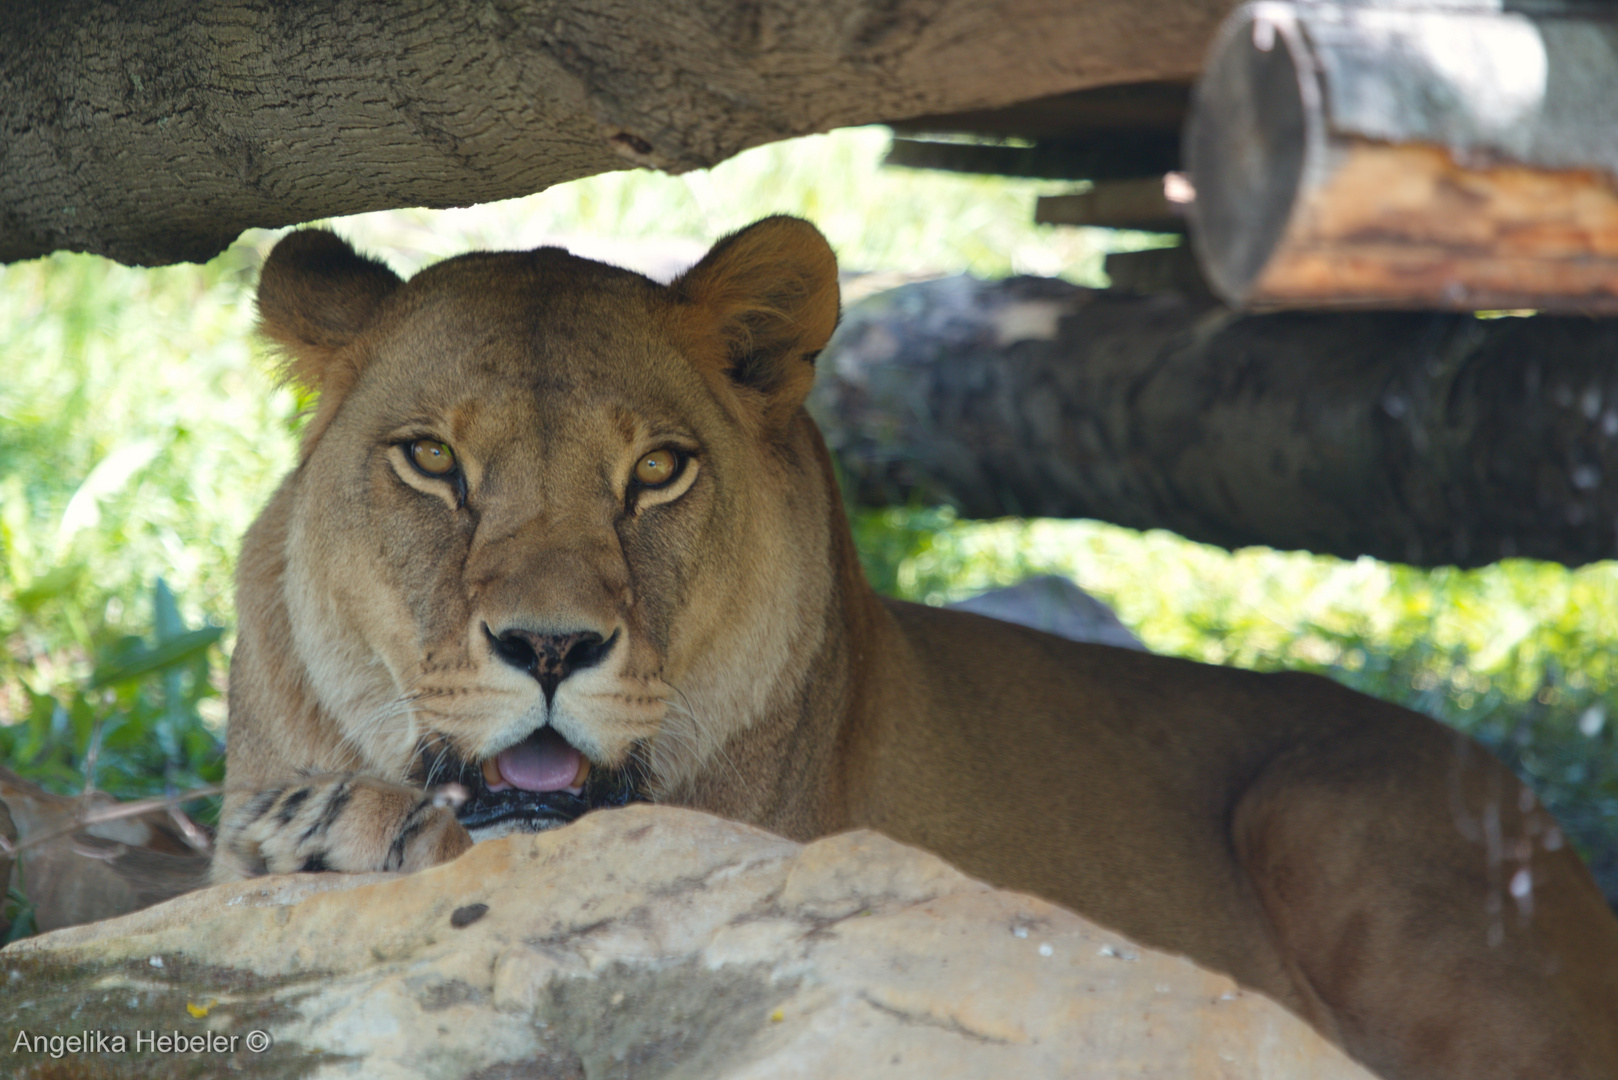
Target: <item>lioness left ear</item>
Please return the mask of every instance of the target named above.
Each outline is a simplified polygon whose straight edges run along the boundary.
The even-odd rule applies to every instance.
[[[806,220],[784,216],[766,218],[719,241],[698,264],[671,284],[678,316],[699,362],[716,366],[742,393],[760,396],[767,426],[779,430],[805,401],[814,381],[814,360],[835,329],[840,314],[836,258],[822,234]]]

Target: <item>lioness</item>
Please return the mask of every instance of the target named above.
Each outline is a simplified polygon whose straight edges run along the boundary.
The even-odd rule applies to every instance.
[[[985,618],[880,599],[862,577],[825,447],[802,405],[839,312],[835,257],[812,225],[776,216],[728,237],[671,286],[553,249],[457,256],[404,281],[325,231],[293,232],[272,251],[258,292],[263,329],[288,352],[291,377],[320,392],[298,463],[247,536],[239,571],[240,634],[231,677],[228,782],[215,874],[220,881],[273,871],[414,869],[454,858],[477,838],[567,820],[587,808],[641,796],[734,817],[801,840],[863,825],[939,853],[985,881],[1050,897],[1151,947],[1185,954],[1279,1000],[1388,1078],[1618,1077],[1618,921],[1535,797],[1481,748],[1425,718],[1310,676],[1255,674],[1064,640]],[[433,794],[451,779],[470,795],[461,803]]]

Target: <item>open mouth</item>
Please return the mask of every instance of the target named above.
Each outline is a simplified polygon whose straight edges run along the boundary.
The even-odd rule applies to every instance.
[[[429,785],[459,782],[471,795],[456,811],[458,818],[469,831],[487,830],[498,825],[509,831],[541,831],[571,822],[590,810],[624,805],[633,801],[647,801],[644,771],[633,756],[625,766],[614,769],[595,767],[553,729],[546,726],[482,764],[439,760],[428,777]]]

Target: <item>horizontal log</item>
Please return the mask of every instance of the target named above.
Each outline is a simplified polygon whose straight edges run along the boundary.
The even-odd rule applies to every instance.
[[[1097,182],[1088,190],[1077,194],[1038,197],[1035,209],[1035,223],[1166,232],[1184,232],[1186,228],[1185,207],[1190,198],[1182,176],[1172,172],[1168,177],[1161,176]]]
[[[1158,175],[1179,167],[1181,156],[1180,137],[1169,133],[1147,132],[1143,133],[1102,133],[1079,139],[1045,139],[1028,146],[997,145],[965,142],[895,138],[883,163],[888,166],[1043,179],[1116,179]]]
[[[240,0],[5,0],[0,18],[0,262],[30,258],[60,249],[91,251],[141,265],[208,259],[246,229],[402,206],[445,207],[508,198],[611,169],[653,167],[676,172],[713,165],[750,146],[836,127],[991,107],[1096,86],[1192,78],[1231,0],[660,0],[378,0],[366,3],[247,3]]]
[[[1540,5],[1555,17],[1461,7],[1263,2],[1239,8],[1218,36],[1193,100],[1186,151],[1198,195],[1190,214],[1194,241],[1211,284],[1228,302],[1251,309],[1342,306],[1468,310],[1503,307],[1618,314],[1618,51],[1618,18],[1609,7]]]
[[[1212,293],[1189,246],[1183,243],[1177,246],[1107,253],[1103,266],[1112,290],[1123,293],[1154,294],[1165,293],[1206,300],[1213,299]]]
[[[1183,129],[1190,102],[1191,82],[1156,82],[1098,87],[1019,102],[998,108],[926,115],[893,122],[890,126],[901,136],[925,136],[946,133],[975,135],[988,138],[1055,139],[1079,140],[1100,134],[1123,132],[1138,134],[1152,132],[1177,141]]]
[[[1234,548],[1254,544],[1424,565],[1476,566],[1514,555],[1577,565],[1618,555],[1618,322],[1549,316],[1489,319],[1446,313],[1237,314],[1208,301],[1173,295],[1127,295],[1030,277],[990,283],[962,277],[907,285],[853,305],[823,357],[812,404],[858,503],[875,507],[916,500],[953,503],[969,518],[1015,515],[1095,518],[1135,528],[1167,528],[1191,539]]]

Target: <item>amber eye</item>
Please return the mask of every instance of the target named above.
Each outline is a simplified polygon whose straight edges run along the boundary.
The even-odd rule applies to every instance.
[[[663,486],[672,481],[679,471],[680,460],[675,451],[666,448],[657,450],[641,456],[636,464],[633,474],[635,481],[643,487],[654,488]]]
[[[439,441],[428,439],[418,439],[409,444],[408,453],[415,466],[425,473],[434,476],[445,476],[454,470],[456,463],[454,453],[448,445]]]

